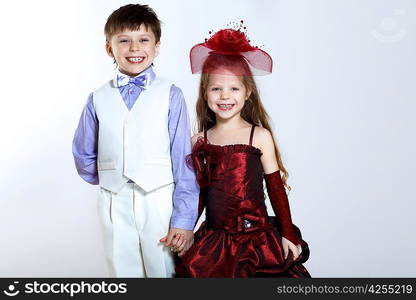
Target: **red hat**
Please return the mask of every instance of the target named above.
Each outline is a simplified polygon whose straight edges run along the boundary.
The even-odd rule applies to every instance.
[[[211,38],[204,43],[196,44],[190,51],[190,56],[191,70],[193,74],[198,73],[218,73],[223,74],[223,72],[217,68],[220,66],[225,66],[227,70],[236,75],[242,75],[246,76],[255,75],[266,75],[271,73],[273,64],[272,59],[266,52],[250,45],[244,33],[240,30],[228,29],[222,29],[214,34]]]

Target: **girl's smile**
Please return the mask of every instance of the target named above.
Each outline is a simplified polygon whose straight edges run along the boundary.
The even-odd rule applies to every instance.
[[[234,106],[234,104],[220,104],[216,105],[218,106],[220,110],[224,111],[228,111],[232,109]]]

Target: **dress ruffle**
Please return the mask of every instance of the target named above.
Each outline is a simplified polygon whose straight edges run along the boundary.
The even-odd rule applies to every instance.
[[[212,180],[220,179],[226,168],[225,160],[223,159],[224,155],[242,152],[254,154],[260,157],[262,155],[262,151],[258,148],[251,145],[245,144],[217,145],[208,143],[203,137],[199,137],[195,143],[191,154],[187,155],[186,160],[187,166],[195,171],[197,181],[201,188],[206,187],[210,184]]]
[[[267,223],[260,228],[254,228],[250,231],[230,233],[229,231],[222,229],[210,228],[205,221],[196,233],[194,246],[186,253],[176,271],[177,277],[206,277],[229,278],[252,277],[279,277],[308,278],[311,276],[302,264],[309,258],[309,249],[307,243],[302,243],[302,252],[299,258],[294,262],[291,251],[287,259],[284,258],[283,250],[281,242],[281,237],[275,226],[278,223],[275,217],[268,217]],[[299,234],[301,232],[296,228]]]

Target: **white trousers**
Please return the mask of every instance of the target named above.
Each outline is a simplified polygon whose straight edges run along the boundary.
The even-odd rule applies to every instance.
[[[120,192],[116,194],[101,188],[98,203],[99,217],[103,224],[104,240],[104,248],[110,271],[110,277],[172,277],[174,273],[173,253],[158,240],[167,235],[172,211],[172,196],[174,184],[168,185],[147,193],[134,183],[127,183]]]

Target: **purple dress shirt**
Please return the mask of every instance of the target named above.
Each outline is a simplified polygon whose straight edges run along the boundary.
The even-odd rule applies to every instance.
[[[194,172],[187,167],[185,161],[186,156],[191,152],[190,131],[190,125],[185,101],[181,89],[172,85],[170,92],[168,126],[171,149],[172,168],[175,187],[173,194],[173,210],[171,220],[171,227],[189,230],[193,229],[196,221],[198,208],[199,186],[197,185]],[[80,120],[73,139],[72,150],[77,170],[80,176],[86,181],[91,184],[99,184],[97,165],[97,157],[99,122],[97,118],[93,104],[93,94],[90,94],[86,104],[82,112]],[[128,109],[131,109],[142,91],[141,87],[131,83],[118,88]],[[156,76],[152,67],[150,67],[137,76],[147,74],[150,86]]]

